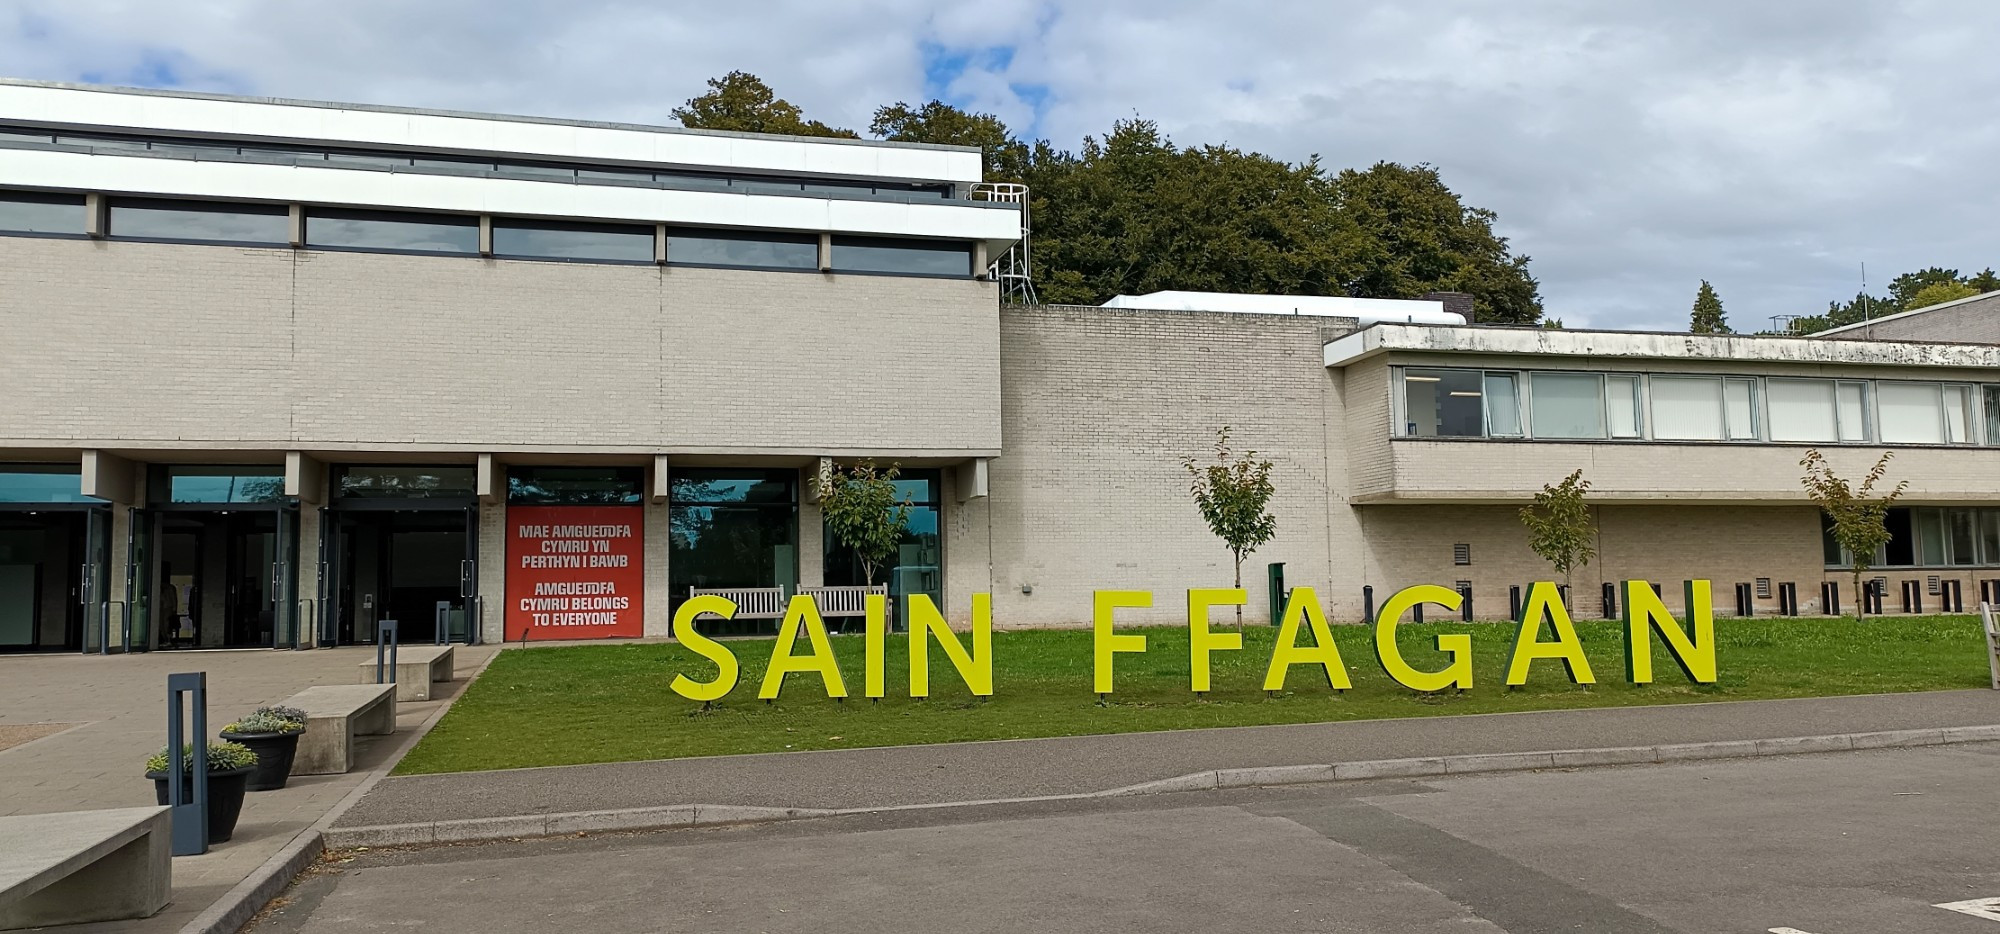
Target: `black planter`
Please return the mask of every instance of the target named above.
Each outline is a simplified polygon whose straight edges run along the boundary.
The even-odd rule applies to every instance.
[[[220,735],[222,739],[244,745],[256,754],[258,761],[247,782],[247,791],[277,790],[286,786],[301,732],[240,734],[224,730]]]
[[[254,766],[224,771],[211,771],[208,775],[208,791],[207,836],[211,844],[230,841],[239,818],[246,791],[246,782]],[[166,772],[147,772],[146,776],[155,782],[157,804],[170,805],[168,776]],[[183,785],[183,804],[192,803],[192,776]]]

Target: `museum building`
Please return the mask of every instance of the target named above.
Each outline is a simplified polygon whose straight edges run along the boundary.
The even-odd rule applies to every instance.
[[[1507,588],[1546,576],[1515,515],[1537,490],[1580,467],[1592,482],[1600,555],[1571,580],[1578,614],[1600,613],[1603,582],[1638,579],[1714,579],[1719,602],[1742,582],[1755,612],[1820,610],[1848,579],[1798,481],[1802,453],[1817,446],[1849,477],[1895,450],[1890,479],[1910,481],[1876,576],[1918,582],[1930,601],[2000,578],[2000,349],[1990,343],[1654,334],[1470,326],[1462,294],[1405,301],[1154,293],[1087,308],[1026,302],[1023,191],[984,181],[974,149],[9,81],[0,82],[0,651],[298,647],[367,642],[392,618],[403,641],[665,636],[677,604],[703,590],[735,594],[745,611],[719,631],[765,630],[787,593],[848,594],[866,582],[853,552],[824,530],[813,482],[829,467],[864,459],[898,467],[911,522],[881,583],[895,600],[923,593],[964,623],[974,593],[990,593],[996,627],[1085,624],[1095,589],[1153,590],[1156,605],[1130,621],[1180,622],[1185,587],[1229,585],[1232,561],[1189,502],[1183,457],[1208,458],[1218,429],[1274,464],[1278,537],[1254,555],[1247,619],[1267,618],[1268,563],[1282,563],[1284,587],[1313,586],[1335,618],[1362,619],[1374,594],[1421,582],[1464,588],[1484,619],[1505,615]]]

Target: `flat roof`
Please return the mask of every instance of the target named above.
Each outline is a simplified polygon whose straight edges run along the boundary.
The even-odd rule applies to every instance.
[[[981,152],[977,147],[732,132],[639,124],[419,108],[0,78],[0,121],[73,129],[94,128],[236,140],[307,141],[456,154],[505,154],[557,160],[925,182],[974,183],[982,180]]]
[[[1699,335],[1686,333],[1431,325],[1382,322],[1324,344],[1324,360],[1327,367],[1342,367],[1380,354],[1399,351],[1416,352],[1670,360],[1736,360],[1761,363],[1796,363],[1959,368],[2000,367],[2000,346],[1934,342],[1823,340],[1805,337],[1746,335]]]
[[[1905,319],[1931,312],[1949,309],[1961,305],[1993,299],[2000,296],[2000,292],[1985,292],[1968,297],[1926,306],[1877,318],[1863,320],[1852,324],[1829,328],[1806,336],[1817,338],[1866,329],[1881,324]]]

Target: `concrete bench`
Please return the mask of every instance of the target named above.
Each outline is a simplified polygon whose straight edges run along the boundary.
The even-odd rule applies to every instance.
[[[0,930],[151,917],[168,904],[171,886],[171,824],[167,807],[132,808],[0,817]]]
[[[397,699],[403,701],[430,700],[432,682],[448,682],[453,680],[455,660],[455,645],[403,645],[397,651],[394,677]],[[372,659],[359,664],[359,682],[365,684],[377,684],[376,662]],[[383,679],[389,679],[386,653],[383,662]]]
[[[306,728],[299,740],[291,771],[293,775],[339,774],[351,770],[354,759],[354,736],[388,734],[395,732],[397,691],[393,685],[371,683],[356,685],[321,685],[308,688],[285,701],[283,705],[299,708],[306,713]]]

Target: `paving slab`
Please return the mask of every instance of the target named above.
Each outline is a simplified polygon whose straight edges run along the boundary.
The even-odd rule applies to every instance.
[[[2000,691],[1966,691],[1694,704],[1215,729],[867,749],[761,754],[385,778],[335,823],[344,827],[697,804],[816,808],[867,808],[1089,793],[1171,779],[1206,770],[1260,768],[1463,755],[1503,755],[1556,750],[1732,742],[1754,751],[1758,741],[1803,736],[2000,724]]]

